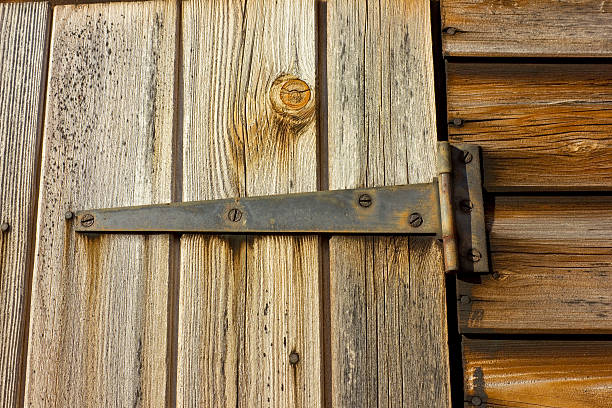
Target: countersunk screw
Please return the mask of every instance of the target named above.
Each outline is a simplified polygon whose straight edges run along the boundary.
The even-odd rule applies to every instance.
[[[470,163],[473,159],[473,154],[468,151],[464,151],[463,154],[463,160],[465,164],[466,164]]]
[[[460,302],[463,304],[469,304],[471,301],[470,297],[466,295],[462,295],[460,298]]]
[[[90,214],[86,214],[81,217],[81,225],[84,227],[90,227],[93,225],[94,221],[94,216]]]
[[[360,206],[364,207],[368,208],[367,207],[371,206],[372,202],[372,199],[370,195],[368,194],[362,194],[361,196],[360,194],[358,201]]]
[[[419,227],[423,224],[423,220],[422,216],[418,213],[412,213],[409,217],[409,222],[412,227]]]
[[[457,128],[458,127],[462,126],[464,122],[463,121],[461,118],[454,118],[453,121],[453,126],[454,124]]]
[[[480,397],[476,396],[473,396],[471,400],[472,405],[476,406],[480,406],[482,403],[482,401]]]
[[[298,353],[294,351],[295,352],[291,352],[289,356],[289,363],[292,365],[296,365],[299,361],[300,357]]]
[[[472,202],[469,200],[462,200],[460,203],[460,207],[462,211],[466,213],[470,213],[472,210],[474,206]]]
[[[241,220],[242,216],[242,211],[236,208],[232,208],[228,213],[228,219],[233,222],[237,222]]]
[[[448,34],[449,35],[454,35],[457,31],[457,29],[453,27],[448,27],[444,29],[444,32]]]
[[[471,261],[475,263],[479,261],[482,257],[482,256],[481,252],[476,249],[472,248],[467,252],[467,258]]]
[[[9,231],[10,227],[10,225],[9,224],[5,222],[0,225],[0,229],[2,232],[6,232]]]
[[[70,220],[74,217],[74,213],[71,211],[67,211],[65,214],[65,218],[66,220]]]

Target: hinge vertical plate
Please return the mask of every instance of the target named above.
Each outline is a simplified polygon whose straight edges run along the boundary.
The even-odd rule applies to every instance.
[[[459,260],[461,272],[489,273],[488,251],[485,222],[485,213],[483,197],[481,173],[481,159],[479,146],[467,144],[452,144],[453,176],[453,192],[456,229],[459,243]]]

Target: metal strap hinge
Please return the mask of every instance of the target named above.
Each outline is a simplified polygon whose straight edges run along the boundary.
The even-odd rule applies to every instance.
[[[228,234],[349,234],[436,235],[443,243],[445,271],[488,272],[488,262],[480,165],[480,148],[472,145],[452,145],[447,142],[438,142],[438,176],[432,183],[279,195],[101,209],[80,211],[76,213],[75,230],[84,233],[205,233]]]

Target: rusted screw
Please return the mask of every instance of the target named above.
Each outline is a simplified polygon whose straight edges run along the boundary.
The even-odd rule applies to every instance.
[[[457,128],[458,127],[462,126],[464,122],[463,121],[461,118],[454,118],[453,121],[453,126],[454,124]]]
[[[470,213],[472,210],[474,206],[472,202],[469,200],[462,200],[460,203],[460,207],[462,211],[466,213]]]
[[[291,365],[295,365],[299,362],[300,358],[300,357],[298,353],[294,351],[295,352],[291,352],[289,356],[289,362]]]
[[[457,30],[456,28],[452,27],[448,27],[444,29],[444,32],[448,34],[448,35],[452,35],[456,34]]]
[[[423,220],[422,216],[418,213],[412,213],[409,217],[409,222],[412,227],[419,227],[423,224]]]
[[[480,397],[476,396],[473,396],[471,400],[472,405],[476,406],[480,406],[482,403],[482,401]]]
[[[241,220],[242,216],[242,211],[236,208],[232,208],[228,213],[228,219],[233,222],[237,222]]]
[[[0,230],[3,232],[8,232],[10,228],[10,226],[9,224],[5,222],[0,225]]]
[[[70,220],[74,217],[74,213],[71,211],[67,211],[65,214],[65,218],[66,220]]]
[[[473,159],[473,154],[468,151],[464,151],[463,154],[463,160],[465,164],[466,164],[470,163]]]
[[[94,221],[94,216],[90,214],[86,214],[81,217],[81,221],[80,222],[83,227],[90,227],[93,225]]]
[[[362,194],[361,196],[360,194],[358,201],[360,206],[365,207],[370,207],[372,203],[372,199],[370,195],[368,194]]]
[[[469,304],[471,301],[470,297],[466,295],[462,295],[460,298],[460,302],[463,304]]]
[[[481,252],[476,249],[472,248],[467,252],[467,258],[474,263],[480,261],[480,260],[482,257],[482,256]]]

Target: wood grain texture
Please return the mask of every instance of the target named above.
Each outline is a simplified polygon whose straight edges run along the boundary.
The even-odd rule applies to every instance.
[[[329,1],[327,7],[327,36],[329,183],[331,189],[354,188],[430,181],[435,172],[436,131],[429,1],[394,1],[374,2]],[[449,406],[448,357],[443,269],[439,247],[433,239],[398,237],[331,237],[330,244],[331,341],[332,407],[421,406]]]
[[[612,184],[612,64],[502,64],[448,63],[447,68],[447,84],[449,141],[479,144],[483,149],[485,188],[492,191],[509,190],[609,190]],[[459,127],[452,124],[455,118],[463,121]]]
[[[612,19],[612,3],[606,0],[584,0],[568,1],[546,0],[539,1],[523,0],[506,1],[494,0],[442,0],[441,5],[443,36],[443,53],[448,56],[482,56],[581,57],[612,57],[612,31],[610,27]],[[446,30],[450,27],[456,28],[456,34],[449,34]]]
[[[46,43],[49,6],[43,3],[0,4],[0,223],[9,223],[10,230],[0,234],[0,335],[0,406],[17,406],[19,389],[23,386],[21,377],[27,328],[28,278],[31,266],[31,246],[34,229],[37,158],[39,142],[38,131],[42,116],[40,108]]]
[[[184,69],[184,200],[195,200],[317,190],[316,94],[315,1],[261,1],[249,2],[229,1],[189,1],[183,3]],[[180,288],[177,406],[317,407],[322,405],[320,332],[319,255],[318,237],[264,236],[249,238],[187,235],[182,238],[181,252],[182,264]],[[299,355],[299,363],[290,365],[289,356],[293,351]]]
[[[470,402],[473,397],[478,397],[483,402],[481,406],[500,408],[506,407],[519,408],[541,407],[546,408],[576,408],[580,407],[607,408],[612,400],[612,341],[577,341],[491,340],[463,339],[464,380],[466,407],[474,407]]]
[[[501,197],[495,197],[495,205],[487,214],[493,272],[497,273],[496,277],[484,276],[480,279],[458,281],[458,296],[470,296],[471,303],[458,303],[461,332],[582,333],[612,333],[612,196],[578,197]]]
[[[26,406],[164,406],[167,372],[166,350],[169,264],[169,237],[164,235],[150,236],[87,236],[75,233],[63,216],[66,210],[166,202],[171,198],[172,123],[175,40],[175,2],[120,3],[56,7],[54,11],[38,221],[38,232],[33,280],[30,334],[25,402]]]

